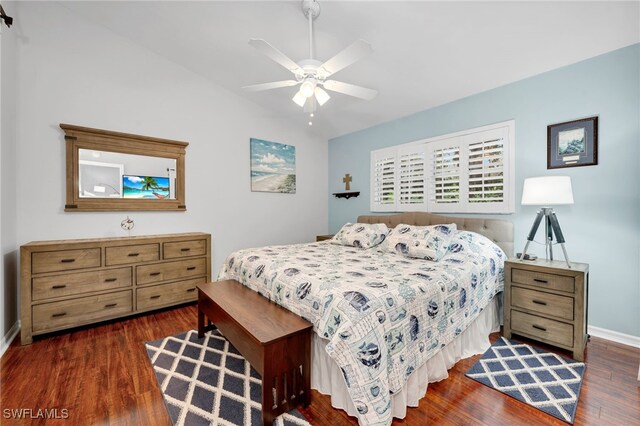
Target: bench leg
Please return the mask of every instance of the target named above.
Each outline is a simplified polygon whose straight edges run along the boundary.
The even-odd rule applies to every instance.
[[[198,338],[203,338],[204,336],[205,331],[204,320],[204,314],[198,307]]]
[[[265,371],[262,378],[262,422],[263,426],[272,426],[274,421],[275,417],[273,413],[273,406],[276,405],[273,400],[273,393],[274,377],[270,371]]]
[[[303,407],[306,408],[308,407],[311,401],[310,388],[310,372],[311,368],[310,363],[311,340],[311,336],[310,332],[305,335],[304,340],[304,348],[305,356],[303,359],[302,369],[303,391],[304,392],[302,400]]]

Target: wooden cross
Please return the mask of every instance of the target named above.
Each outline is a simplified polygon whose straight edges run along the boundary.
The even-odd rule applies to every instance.
[[[350,190],[350,183],[352,180],[352,176],[351,178],[350,174],[345,174],[345,176],[343,179],[343,183],[347,184],[346,185],[345,190],[348,191]]]

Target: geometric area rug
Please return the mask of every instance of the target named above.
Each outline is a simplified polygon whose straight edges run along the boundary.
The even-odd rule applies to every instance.
[[[170,417],[174,426],[209,425],[219,425],[256,426],[261,425],[261,377],[229,342],[216,330],[207,332],[203,338],[198,338],[196,329],[156,341],[144,343],[163,396]],[[309,424],[298,410],[294,409],[277,417],[273,424],[279,426],[308,426]]]
[[[573,424],[586,365],[525,344],[510,341],[501,336],[483,355],[466,374],[466,376],[483,384],[497,390],[568,423]]]

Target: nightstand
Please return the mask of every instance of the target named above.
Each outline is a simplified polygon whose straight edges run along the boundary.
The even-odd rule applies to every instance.
[[[582,263],[572,263],[569,269],[565,261],[550,261],[546,260],[524,261],[517,259],[510,259],[505,264],[504,321],[504,337],[511,338],[512,333],[565,349],[573,351],[573,358],[579,361],[584,361],[584,351],[587,340],[587,318],[589,265]]]
[[[333,238],[334,235],[332,234],[328,235],[317,235],[316,238],[316,242],[328,240],[332,238]]]

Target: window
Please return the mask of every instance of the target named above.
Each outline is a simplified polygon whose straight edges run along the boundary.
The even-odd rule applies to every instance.
[[[514,121],[501,123],[375,151],[371,153],[371,178],[372,186],[371,211],[401,211],[424,210],[436,213],[511,213],[515,210],[514,189],[514,142],[515,126]]]
[[[394,211],[396,208],[395,194],[396,182],[396,148],[380,150],[371,152],[371,162],[372,166],[371,175],[371,205],[376,205],[376,211]]]

